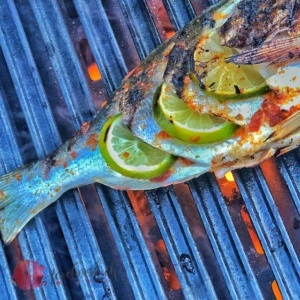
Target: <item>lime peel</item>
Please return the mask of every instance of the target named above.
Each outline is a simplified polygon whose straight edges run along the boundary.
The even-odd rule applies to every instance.
[[[226,59],[237,52],[235,49],[220,45],[221,40],[216,30],[212,30],[205,35],[199,42],[194,53],[195,69],[200,82],[199,86],[209,95],[217,98],[221,100],[232,99],[244,99],[264,94],[268,90],[268,86],[265,80],[258,71],[253,68],[253,66],[243,65],[237,65],[233,63],[227,63]]]
[[[172,155],[158,150],[136,138],[128,128],[123,124],[121,115],[117,115],[106,122],[99,136],[100,151],[107,164],[115,171],[127,177],[142,179],[151,179],[162,175],[168,171],[175,162],[176,158]]]
[[[204,144],[216,142],[229,138],[233,135],[238,126],[226,120],[207,114],[203,114],[199,115],[174,93],[173,93],[165,83],[161,87],[161,91],[154,109],[154,115],[160,127],[173,137],[189,143]]]

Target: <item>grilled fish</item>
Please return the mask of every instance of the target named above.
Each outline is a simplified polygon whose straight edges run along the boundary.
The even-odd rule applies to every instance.
[[[45,159],[20,168],[0,178],[0,229],[5,243],[11,242],[29,220],[46,207],[55,201],[66,191],[75,187],[96,182],[118,189],[150,189],[186,181],[209,171],[215,171],[220,177],[228,170],[255,165],[279,152],[284,153],[298,146],[300,139],[299,121],[300,117],[299,72],[299,63],[290,57],[284,58],[285,65],[273,67],[268,82],[271,90],[264,96],[235,101],[231,100],[223,102],[208,96],[191,81],[184,80],[188,74],[197,72],[193,59],[199,40],[209,30],[219,30],[224,37],[224,41],[228,43],[229,30],[237,32],[240,25],[232,21],[233,17],[243,11],[239,18],[243,21],[246,16],[244,12],[249,1],[230,0],[223,1],[209,9],[194,20],[167,42],[152,52],[146,60],[125,78],[120,86],[115,92],[111,100],[96,116],[92,122],[84,124],[79,132],[64,144],[54,153]],[[111,169],[106,163],[99,150],[99,133],[108,119],[121,112],[124,123],[137,137],[156,148],[178,156],[176,162],[168,172],[167,176],[148,180],[125,177]],[[153,101],[155,94],[163,82],[167,83],[173,92],[191,104],[197,113],[207,113],[224,118],[240,126],[238,132],[229,140],[203,145],[189,144],[168,136],[160,134],[162,130],[155,121],[153,110]],[[293,4],[286,3],[287,10],[276,24],[278,31],[296,31],[297,2],[292,0]],[[265,52],[256,46],[267,43],[269,31],[260,37],[259,43],[248,42],[236,43],[233,47],[255,47],[256,57],[263,56]],[[278,2],[273,1],[274,15],[279,10],[284,10]],[[278,42],[267,46],[275,52],[278,51]],[[256,11],[262,9],[259,1],[251,1],[257,3]],[[263,72],[267,68],[263,65],[257,68]],[[292,18],[284,16],[292,11],[296,13],[290,14]],[[251,55],[246,59],[251,62]]]
[[[281,32],[287,32],[294,35],[299,35],[299,23],[300,1],[294,0],[266,0],[262,1],[256,0],[242,0],[237,6],[237,7],[225,23],[219,30],[220,35],[222,38],[222,44],[232,47],[239,48],[244,48],[247,46],[257,47]]]

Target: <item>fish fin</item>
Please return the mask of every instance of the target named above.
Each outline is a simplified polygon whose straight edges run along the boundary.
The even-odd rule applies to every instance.
[[[223,167],[220,169],[215,171],[215,174],[217,178],[223,178],[227,172],[237,169],[243,168],[246,167],[253,167],[261,163],[271,157],[276,153],[276,149],[272,148],[263,151],[259,151],[250,157],[245,157],[238,160],[233,164],[231,166],[227,166]]]
[[[300,128],[300,111],[297,111],[286,119],[277,125],[278,129],[271,135],[272,140],[275,140],[283,138],[287,136],[294,131],[299,128]]]
[[[43,177],[39,173],[39,166],[40,162],[18,169],[10,173],[0,177],[0,229],[4,243],[10,243],[30,220],[47,206],[56,200],[61,194],[61,192],[56,193]]]
[[[279,153],[275,156],[278,157],[287,153],[297,148],[298,146],[299,148],[299,144],[294,144],[292,145],[291,145],[282,149],[280,149]]]
[[[278,157],[293,150],[294,149],[298,148],[300,144],[300,131],[298,128],[296,131],[292,132],[289,136],[284,138],[284,140],[280,140],[281,144],[283,142],[285,142],[285,145],[279,145],[281,146],[280,150],[277,154],[276,156]]]
[[[247,50],[229,57],[227,60],[228,63],[243,64],[249,64],[272,63],[278,63],[290,60],[294,58],[298,58],[300,54],[300,36],[292,36],[290,37],[269,41],[265,43],[261,46],[250,50]]]

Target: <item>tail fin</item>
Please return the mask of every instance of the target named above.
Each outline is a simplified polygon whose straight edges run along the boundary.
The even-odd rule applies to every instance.
[[[11,173],[7,174],[0,178],[0,229],[4,243],[10,243],[28,222],[31,219],[47,206],[56,200],[62,193],[52,182],[45,180],[40,171],[39,165],[42,162],[38,162],[29,166],[16,170]]]

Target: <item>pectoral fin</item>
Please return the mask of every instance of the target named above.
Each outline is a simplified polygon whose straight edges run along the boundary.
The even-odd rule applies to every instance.
[[[232,56],[227,59],[228,64],[230,62],[237,64],[248,64],[246,65],[265,63],[278,63],[283,62],[297,58],[300,56],[300,36],[290,36],[292,37],[282,38],[283,39],[269,41],[257,48],[251,49]]]
[[[277,140],[283,138],[287,136],[295,130],[300,128],[300,111],[297,111],[289,117],[277,125],[279,129],[275,131],[272,135],[272,140]]]

